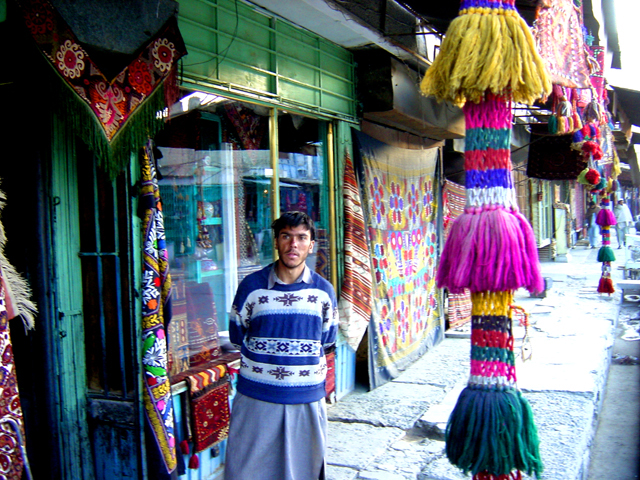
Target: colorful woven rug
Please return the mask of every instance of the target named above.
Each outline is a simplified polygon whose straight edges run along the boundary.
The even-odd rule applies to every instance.
[[[455,183],[448,180],[445,180],[442,190],[443,202],[443,214],[444,238],[446,239],[450,231],[454,219],[463,214],[466,200],[466,190],[464,186]]]
[[[374,274],[372,316],[369,332],[369,351],[371,388],[375,388],[395,378],[441,338],[442,332],[439,291],[434,284],[438,250],[436,227],[437,208],[435,172],[438,150],[408,150],[392,147],[356,131],[364,173],[364,183],[367,187],[363,195]]]
[[[538,51],[551,75],[552,83],[567,87],[580,88],[590,88],[589,67],[587,61],[583,36],[583,21],[580,9],[574,6],[573,0],[543,0],[538,3],[533,32],[538,47]]]
[[[318,228],[316,231],[316,240],[315,245],[316,259],[315,272],[327,280],[330,280],[330,273],[329,250],[330,249],[328,233],[326,229]]]
[[[345,161],[344,184],[343,188],[344,224],[344,278],[339,301],[339,327],[350,348],[356,352],[371,319],[372,292],[371,259],[367,241],[363,211],[360,193],[355,172],[351,158],[347,154]]]
[[[194,445],[194,453],[200,452],[227,438],[229,429],[230,411],[228,398],[229,394],[229,379],[225,377],[220,381],[220,373],[219,367],[186,377],[189,388],[190,407],[192,427],[192,438]]]
[[[143,378],[143,400],[147,424],[154,438],[147,441],[147,448],[155,448],[151,455],[157,454],[163,461],[163,465],[149,465],[150,470],[159,472],[157,476],[169,474],[176,468],[176,444],[175,440],[172,396],[168,374],[167,347],[165,324],[170,322],[171,314],[171,280],[169,270],[162,211],[153,155],[153,145],[150,140],[145,148],[142,163],[142,192],[140,200],[141,208],[144,213],[143,226],[142,340],[143,344],[142,352]]]
[[[147,136],[156,134],[164,125],[156,117],[156,113],[172,103],[178,97],[176,62],[187,53],[175,17],[171,18],[128,65],[115,78],[107,78],[78,40],[74,33],[49,0],[19,0],[26,27],[49,64],[68,88],[62,89],[60,97],[53,100],[65,102],[64,113],[80,137],[84,139],[98,155],[105,166],[111,171],[117,171],[130,160],[128,155],[142,146]],[[165,90],[159,89],[166,83]],[[135,112],[136,122],[132,122]]]

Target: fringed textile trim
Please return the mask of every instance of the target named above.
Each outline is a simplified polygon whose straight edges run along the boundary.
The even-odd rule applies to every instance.
[[[447,288],[454,293],[462,293],[466,287],[473,293],[489,291],[494,292],[511,291],[523,287],[532,292],[542,292],[545,286],[540,271],[536,241],[531,226],[526,218],[517,210],[493,205],[488,207],[476,208],[467,208],[465,212],[454,221],[442,252],[436,279],[439,288]]]
[[[447,456],[451,463],[480,480],[511,480],[521,478],[521,471],[539,476],[543,468],[539,450],[539,441],[531,407],[516,386],[514,343],[512,328],[513,291],[499,292],[485,292],[472,294],[473,310],[471,341],[471,373],[467,387],[461,393],[449,419],[445,434]]]
[[[31,298],[32,292],[29,284],[9,261],[4,254],[4,249],[7,239],[2,221],[0,224],[0,273],[4,294],[8,321],[20,315],[26,330],[33,329],[35,322],[35,316],[38,314],[37,307]],[[0,190],[0,213],[6,205],[6,196],[4,192]]]
[[[512,167],[510,153],[511,123],[512,114],[509,102],[503,97],[487,94],[480,104],[467,103],[463,108],[466,124],[465,151],[465,178],[467,193],[467,206],[499,205],[517,208],[511,169]]]
[[[96,154],[102,167],[114,178],[129,162],[131,154],[143,146],[147,138],[158,132],[163,126],[163,121],[157,118],[157,113],[175,101],[179,92],[177,81],[177,61],[187,53],[175,17],[171,17],[155,36],[139,50],[137,55],[115,78],[107,78],[100,68],[84,49],[72,30],[49,0],[18,0],[27,30],[50,67],[56,78],[47,84],[51,87],[51,98],[59,114],[69,121],[74,131]]]
[[[513,291],[500,291],[498,292],[483,292],[473,293],[471,297],[473,305],[472,310],[472,315],[477,316],[510,316],[511,310],[510,306],[513,302]]]
[[[517,472],[524,472],[539,478],[543,468],[539,450],[539,440],[530,405],[519,390],[511,388],[502,389],[490,388],[466,387],[461,393],[447,424],[445,435],[447,457],[452,464],[463,470],[465,474],[484,475],[477,478],[509,479],[519,478]]]

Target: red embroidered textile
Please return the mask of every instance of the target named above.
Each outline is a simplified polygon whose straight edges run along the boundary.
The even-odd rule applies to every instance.
[[[111,140],[128,120],[131,115],[160,84],[167,77],[179,58],[186,53],[183,41],[179,33],[176,20],[173,16],[158,34],[122,72],[114,78],[110,79],[105,76],[83,48],[71,29],[48,0],[21,0],[21,5],[26,26],[42,52],[56,71],[76,93],[91,109],[104,131],[106,137]]]
[[[589,88],[589,70],[582,30],[582,12],[574,5],[572,0],[542,0],[537,9],[533,33],[540,55],[551,75],[552,83],[573,88]]]

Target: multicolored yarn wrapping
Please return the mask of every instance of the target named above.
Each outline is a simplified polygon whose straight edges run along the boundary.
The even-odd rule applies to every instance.
[[[452,293],[462,293],[466,287],[473,292],[492,291],[509,291],[523,287],[532,292],[540,292],[544,288],[539,269],[537,247],[531,226],[518,209],[512,180],[510,150],[512,106],[505,98],[488,93],[484,101],[478,104],[468,103],[463,107],[466,123],[465,164],[467,198],[465,212],[454,221],[442,253],[436,280],[440,288],[448,287]]]
[[[471,373],[467,387],[462,392],[446,428],[446,452],[450,461],[462,469],[465,473],[472,472],[474,480],[520,479],[522,472],[539,475],[543,469],[538,450],[538,438],[530,406],[516,387],[516,377],[511,305],[513,292],[472,293],[473,308],[471,344]]]
[[[602,245],[598,252],[597,262],[602,262],[602,272],[597,291],[600,293],[605,293],[609,294],[614,293],[615,289],[611,277],[611,262],[615,261],[615,255],[610,246],[610,227],[616,225],[617,221],[611,209],[611,201],[605,194],[601,201],[601,208],[596,217],[596,223],[601,227]]]
[[[421,92],[462,106],[466,121],[465,164],[467,198],[465,212],[455,220],[445,244],[436,278],[438,286],[460,294],[466,287],[471,291],[473,308],[472,325],[471,373],[468,385],[462,392],[448,422],[446,437],[446,449],[449,460],[464,471],[473,473],[475,480],[504,480],[521,478],[521,472],[538,474],[542,471],[537,434],[530,406],[516,387],[510,306],[514,291],[522,286],[533,293],[545,289],[539,268],[537,246],[531,226],[518,210],[512,177],[510,147],[512,115],[511,102],[533,103],[536,99],[546,97],[551,91],[550,77],[536,49],[528,27],[515,8],[513,0],[462,0],[459,15],[450,25],[438,55],[422,80]]]

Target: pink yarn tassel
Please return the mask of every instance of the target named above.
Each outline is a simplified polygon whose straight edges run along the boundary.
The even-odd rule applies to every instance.
[[[600,226],[612,226],[617,224],[617,221],[613,212],[606,208],[602,208],[598,213],[596,217],[596,224]]]
[[[492,206],[483,208],[468,209],[454,221],[443,250],[436,279],[439,288],[447,287],[452,293],[462,293],[465,287],[474,292],[515,290],[522,287],[533,293],[544,291],[544,284],[539,268],[537,248],[533,231],[528,221],[517,211]]]

